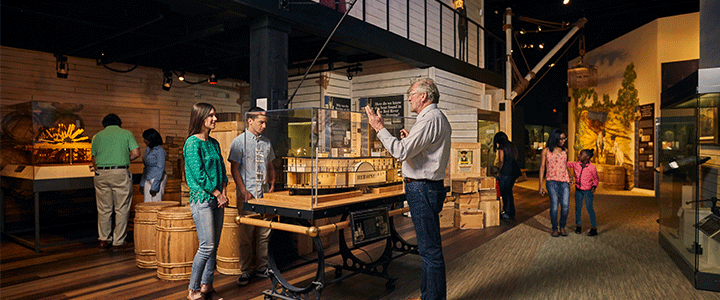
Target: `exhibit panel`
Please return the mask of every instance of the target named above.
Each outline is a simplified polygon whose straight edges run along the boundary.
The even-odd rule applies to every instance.
[[[718,94],[710,95],[694,95],[690,100],[664,108],[661,112],[662,117],[657,119],[657,141],[656,151],[658,155],[659,189],[656,194],[659,201],[659,231],[661,244],[691,280],[697,288],[720,291],[720,207],[717,202],[717,151],[717,136],[718,124],[717,120]]]

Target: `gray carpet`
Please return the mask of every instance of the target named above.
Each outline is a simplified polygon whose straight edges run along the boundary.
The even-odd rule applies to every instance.
[[[660,246],[658,242],[658,209],[655,198],[636,194],[634,196],[596,195],[594,203],[598,221],[599,236],[591,237],[586,235],[589,225],[588,213],[583,212],[583,235],[575,234],[574,201],[572,195],[567,227],[569,236],[556,238],[550,236],[549,210],[540,214],[454,260],[447,263],[447,273],[448,299],[720,299],[720,293],[696,290]],[[398,288],[383,299],[404,299],[408,297],[419,297],[419,275],[420,261],[417,256],[409,256],[394,262],[390,269],[402,270],[403,276],[415,276],[418,284]]]

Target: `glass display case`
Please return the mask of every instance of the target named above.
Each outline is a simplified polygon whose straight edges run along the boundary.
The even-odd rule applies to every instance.
[[[6,106],[2,110],[2,175],[12,177],[31,179],[48,176],[52,178],[72,176],[72,169],[77,169],[85,176],[93,176],[86,165],[91,164],[91,140],[85,129],[83,105],[52,102],[35,101]],[[82,165],[82,167],[68,168],[67,166]],[[64,168],[52,168],[60,166]],[[42,170],[38,168],[45,166]]]
[[[489,170],[495,165],[496,154],[493,148],[493,139],[495,135],[499,130],[499,122],[492,120],[478,120],[478,141],[481,145],[481,153],[482,157],[480,159],[482,169]]]
[[[266,194],[266,198],[309,195],[314,205],[326,199],[333,199],[334,195],[350,192],[369,193],[371,188],[386,187],[396,185],[402,188],[401,164],[387,152],[378,138],[374,129],[370,127],[366,113],[345,111],[321,108],[298,108],[300,109],[275,110],[263,112],[267,118],[266,129],[263,135],[269,139],[275,156],[275,181],[274,190],[281,193]],[[410,129],[415,119],[401,117],[383,116],[384,126],[393,136],[400,138],[401,129]],[[263,161],[263,150],[255,148],[256,143],[248,142],[246,137],[246,153],[256,153],[257,161]],[[267,172],[257,164],[257,177],[260,182]],[[252,113],[247,113],[246,121]]]
[[[717,144],[718,118],[718,94],[694,95],[689,100],[661,109],[661,117],[657,119],[656,134],[658,142],[655,147],[657,157],[658,185],[656,192],[659,203],[659,229],[660,243],[676,262],[698,289],[720,291],[720,208],[717,203],[718,191],[718,176],[720,149]]]

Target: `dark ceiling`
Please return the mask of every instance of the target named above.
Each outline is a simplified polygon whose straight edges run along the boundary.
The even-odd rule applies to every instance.
[[[180,72],[185,71],[200,74],[214,74],[219,78],[232,78],[249,81],[249,23],[263,12],[237,3],[254,1],[219,0],[215,1],[187,0],[2,0],[1,5],[1,45],[93,59],[110,67],[116,62],[135,64]],[[584,16],[588,21],[582,32],[586,38],[586,48],[590,50],[633,30],[657,18],[699,11],[699,0],[630,1],[626,0],[570,0],[569,5],[563,5],[561,0],[521,0],[517,1],[485,0],[486,28],[501,37],[502,15],[506,7],[511,7],[516,17],[513,22],[515,29],[537,30],[537,25],[519,20],[520,16],[555,22],[574,22]],[[568,60],[578,56],[577,42],[562,55],[557,55],[559,68],[554,68],[520,102],[531,111],[548,106],[549,101],[562,101],[567,93],[564,67]],[[289,58],[292,75],[300,73],[305,65],[315,57],[326,37],[302,31],[304,27],[291,25],[289,40]],[[322,55],[325,61],[353,63],[382,57],[338,42],[331,41]],[[519,44],[554,45],[567,31],[550,32],[546,31],[518,36]],[[523,51],[530,67],[534,66],[551,47]],[[514,57],[523,75],[529,69],[517,50]],[[562,109],[562,102],[552,104]]]
[[[611,0],[570,0],[568,5],[562,4],[562,0],[541,1],[523,0],[516,1],[486,0],[486,26],[490,31],[501,32],[502,15],[507,7],[511,7],[515,16],[513,26],[515,30],[524,29],[528,31],[537,30],[538,25],[532,23],[520,21],[518,17],[526,17],[560,23],[564,22],[573,23],[584,16],[588,21],[580,33],[585,36],[585,49],[589,51],[632,31],[658,18],[695,12],[699,10],[699,0],[657,0],[653,1]],[[533,88],[518,96],[520,109],[525,111],[524,118],[526,124],[542,124],[560,127],[567,124],[567,62],[579,56],[578,41],[572,38],[569,45],[562,49],[549,62],[557,62],[557,67],[541,69],[536,78],[530,84]],[[514,58],[522,74],[527,74],[529,65],[531,69],[568,31],[552,32],[545,30],[537,33],[528,33],[516,36],[519,44],[535,45],[534,49],[523,49],[522,53],[528,61],[527,66],[520,51],[514,51]],[[536,47],[542,43],[546,44],[542,50]],[[514,43],[513,48],[518,50],[518,45]]]
[[[69,0],[36,0],[26,1],[2,0],[2,7],[2,45],[6,46],[99,60],[101,64],[113,67],[113,61],[181,72],[185,71],[200,74],[215,74],[217,78],[232,78],[249,81],[249,28],[252,18],[259,16],[260,12],[228,0],[212,1],[190,0],[133,0],[111,1]],[[313,59],[326,39],[291,28],[289,39],[289,53],[290,67]],[[327,59],[352,63],[381,57],[331,41],[323,55]]]

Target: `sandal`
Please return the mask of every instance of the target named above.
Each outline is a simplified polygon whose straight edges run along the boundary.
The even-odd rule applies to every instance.
[[[206,293],[203,293],[205,300],[225,300],[214,290],[213,290]]]
[[[186,298],[189,300],[202,300],[207,298],[204,293],[203,295],[201,292],[201,296],[196,298],[192,298],[188,295]]]

